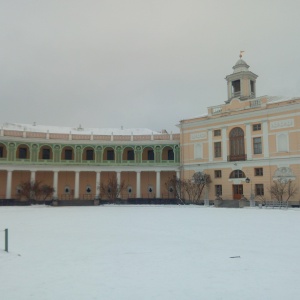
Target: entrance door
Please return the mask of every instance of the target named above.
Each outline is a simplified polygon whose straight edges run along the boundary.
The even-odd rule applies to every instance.
[[[237,200],[241,199],[241,198],[243,194],[243,185],[233,185],[233,199]]]

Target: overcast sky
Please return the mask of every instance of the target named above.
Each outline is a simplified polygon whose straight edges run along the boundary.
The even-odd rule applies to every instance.
[[[227,96],[225,76],[232,73],[232,66],[237,62],[240,49],[246,51],[243,58],[250,66],[250,70],[258,75],[257,84],[257,95],[300,96],[300,27],[299,22],[300,0],[214,0],[38,0],[0,0],[0,69],[1,123],[8,122],[64,126],[101,127],[144,127],[157,130],[179,131],[175,126],[182,119],[196,116],[207,112],[207,106],[223,104]]]

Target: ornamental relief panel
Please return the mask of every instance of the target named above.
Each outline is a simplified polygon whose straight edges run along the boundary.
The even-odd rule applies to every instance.
[[[207,132],[198,132],[200,133],[196,133],[190,134],[190,139],[193,140],[206,139],[207,137]]]
[[[294,127],[294,119],[285,119],[287,120],[282,120],[274,121],[270,123],[270,129],[273,130],[284,128],[287,128]]]

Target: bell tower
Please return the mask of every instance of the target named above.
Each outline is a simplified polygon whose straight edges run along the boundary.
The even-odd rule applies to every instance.
[[[239,59],[233,67],[233,73],[225,77],[227,81],[228,99],[225,103],[229,103],[233,98],[237,98],[241,100],[246,100],[256,98],[256,83],[257,75],[248,70],[250,66],[242,59],[242,55],[244,51],[240,51]]]

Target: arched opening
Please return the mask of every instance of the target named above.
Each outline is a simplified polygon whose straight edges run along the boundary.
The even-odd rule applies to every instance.
[[[142,161],[144,162],[151,161],[151,162],[153,161],[154,163],[154,151],[152,147],[147,147],[143,149],[142,157]]]
[[[95,160],[95,156],[94,149],[91,147],[88,147],[84,148],[82,155],[82,160],[85,161],[93,161]]]
[[[17,146],[17,151],[16,153],[17,159],[29,159],[30,157],[30,151],[28,146],[24,144]]]
[[[165,161],[174,161],[174,152],[172,147],[168,146],[166,147],[164,147],[162,153],[162,160]]]
[[[103,158],[104,161],[114,161],[115,159],[115,152],[113,148],[112,147],[108,147],[104,149]]]
[[[228,161],[242,161],[246,160],[245,148],[244,143],[244,132],[241,128],[237,127],[236,127],[231,130],[229,135],[230,145],[230,154],[228,158]]]
[[[135,160],[135,156],[134,149],[131,147],[126,147],[123,151],[122,160],[125,161],[133,161]]]
[[[74,151],[72,147],[68,146],[67,146],[63,148],[61,154],[61,160],[66,160],[70,161],[74,160]]]
[[[45,145],[41,147],[39,153],[39,159],[42,160],[52,160],[53,158],[53,152],[51,147],[46,145]]]
[[[5,158],[7,158],[7,149],[5,145],[1,143],[0,144],[0,159]]]
[[[245,173],[241,170],[235,170],[231,172],[230,177],[231,179],[238,178],[246,178]]]

